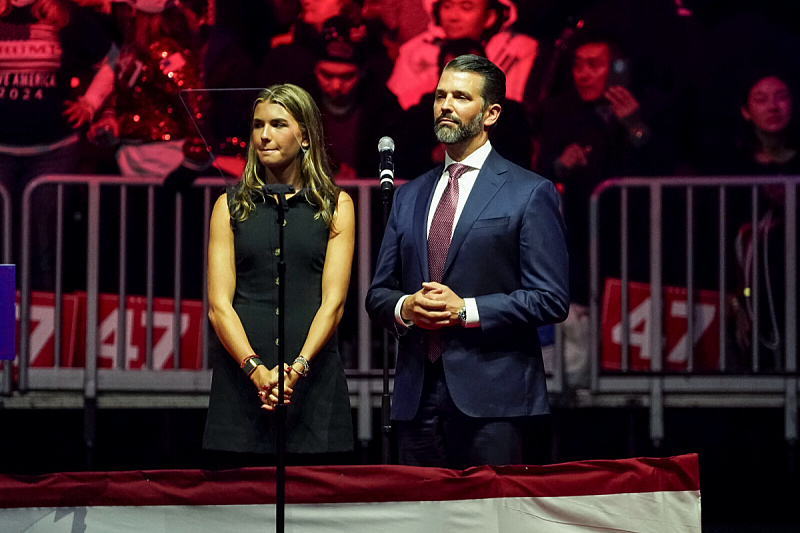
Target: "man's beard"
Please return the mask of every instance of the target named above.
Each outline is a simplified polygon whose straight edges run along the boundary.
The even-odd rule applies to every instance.
[[[438,140],[443,143],[448,145],[460,143],[476,136],[482,131],[483,125],[483,111],[477,115],[469,123],[465,124],[453,115],[440,115],[435,122],[434,127],[434,132]],[[455,126],[446,125],[438,122],[439,119],[445,117],[455,122]]]

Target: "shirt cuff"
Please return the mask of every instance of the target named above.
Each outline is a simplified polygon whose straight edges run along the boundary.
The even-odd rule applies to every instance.
[[[475,298],[466,298],[464,299],[466,310],[466,322],[463,327],[470,328],[476,328],[480,327],[480,319],[478,311],[477,303]]]
[[[403,295],[398,301],[395,307],[395,318],[397,323],[402,326],[407,328],[412,326],[414,322],[407,321],[403,319],[401,315],[401,311],[403,303],[410,295]]]

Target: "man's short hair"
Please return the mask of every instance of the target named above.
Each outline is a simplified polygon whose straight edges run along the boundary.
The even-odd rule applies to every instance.
[[[603,44],[607,46],[609,50],[609,55],[610,61],[621,58],[626,58],[627,55],[619,39],[614,36],[611,32],[598,29],[593,29],[584,27],[576,33],[570,44],[572,50],[573,56],[577,49],[588,44]]]
[[[506,77],[502,70],[486,58],[476,55],[470,54],[459,56],[449,62],[445,66],[444,70],[450,70],[458,72],[467,72],[477,74],[483,77],[484,82],[481,93],[484,103],[483,107],[484,109],[490,105],[495,104],[503,105],[505,100],[506,86]]]

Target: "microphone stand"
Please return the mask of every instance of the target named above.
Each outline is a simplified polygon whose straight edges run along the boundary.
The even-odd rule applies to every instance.
[[[276,407],[276,455],[277,459],[276,468],[276,533],[283,533],[285,520],[285,483],[286,411],[286,405],[284,401],[284,374],[283,365],[285,354],[285,280],[286,264],[284,260],[284,231],[285,215],[288,211],[288,203],[285,195],[296,192],[293,186],[284,184],[265,185],[265,194],[278,196],[277,221],[279,232],[278,277],[278,401]]]
[[[389,341],[390,337],[387,329],[381,327],[383,336],[382,370],[383,374],[382,415],[382,464],[390,464],[391,452],[391,420],[390,416],[391,408],[391,398],[389,392]],[[383,211],[383,226],[384,234],[387,227],[393,193],[393,182],[386,182],[386,186],[381,185],[381,191]]]

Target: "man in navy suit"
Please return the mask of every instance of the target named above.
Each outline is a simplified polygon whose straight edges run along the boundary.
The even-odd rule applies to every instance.
[[[487,135],[500,116],[505,90],[504,72],[484,57],[465,55],[446,64],[435,93],[434,132],[446,146],[445,164],[398,188],[365,305],[371,317],[399,336],[392,411],[398,433],[399,456],[401,464],[461,469],[474,465],[522,463],[530,417],[550,412],[537,327],[565,320],[568,312],[568,261],[558,195],[552,183],[507,161],[493,150]]]

